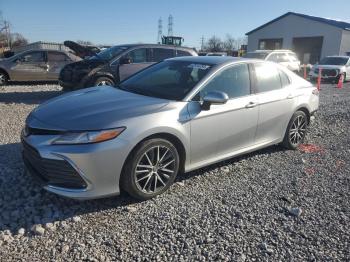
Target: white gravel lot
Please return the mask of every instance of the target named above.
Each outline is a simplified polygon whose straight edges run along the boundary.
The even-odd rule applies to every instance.
[[[21,158],[20,132],[27,114],[40,103],[62,93],[57,85],[13,85],[0,88],[0,261],[68,261],[72,260],[97,261],[133,260],[138,261],[152,260],[165,261],[221,260],[226,261],[350,261],[350,82],[343,89],[339,90],[330,85],[324,85],[321,91],[321,104],[319,113],[311,126],[306,142],[318,146],[316,152],[288,151],[276,146],[179,176],[168,192],[150,201],[137,202],[125,195],[112,198],[81,202],[65,199],[44,191],[33,182],[31,177],[25,175]]]

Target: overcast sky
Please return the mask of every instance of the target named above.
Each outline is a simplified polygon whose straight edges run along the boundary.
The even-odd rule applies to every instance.
[[[223,0],[178,0],[174,1],[162,0],[109,0],[54,0],[50,1],[44,0],[0,0],[0,7],[3,17],[11,22],[13,32],[19,32],[31,41],[50,41],[61,42],[65,40],[89,40],[96,44],[117,44],[141,42],[146,43],[153,43],[157,41],[158,21],[159,17],[163,18],[163,33],[167,34],[167,20],[170,13],[174,18],[174,34],[184,37],[186,46],[199,47],[201,36],[208,38],[213,35],[224,38],[226,34],[230,34],[234,37],[242,37],[247,32],[289,11],[342,20],[350,22],[350,0],[308,0],[295,0],[291,1],[283,0],[251,0],[245,1]]]

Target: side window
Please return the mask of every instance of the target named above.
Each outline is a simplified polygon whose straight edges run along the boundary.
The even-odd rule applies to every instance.
[[[191,56],[191,54],[189,52],[181,50],[177,50],[177,57],[186,56]]]
[[[270,61],[277,62],[278,58],[278,54],[271,54],[268,58],[267,60]]]
[[[157,48],[153,48],[153,58],[154,62],[158,62],[168,58],[174,57],[174,49]]]
[[[129,52],[126,56],[130,58],[132,63],[142,63],[147,62],[147,52],[146,48],[139,48],[141,49],[136,49],[132,51]]]
[[[64,54],[59,52],[50,52],[49,50],[48,55],[48,61],[51,62],[63,62],[71,60]]]
[[[285,53],[274,53],[276,54],[271,54],[269,58],[266,60],[276,62],[278,63],[283,62],[289,62],[289,58],[287,54]]]
[[[290,56],[291,61],[295,62],[299,60],[297,56],[295,55],[297,54],[289,53],[288,52],[289,58]]]
[[[36,51],[38,52],[31,52],[26,54],[22,56],[21,61],[27,63],[31,63],[44,62],[44,53],[40,51]]]
[[[265,92],[279,89],[283,86],[281,86],[281,81],[279,72],[277,68],[273,64],[263,63],[257,63],[254,65],[256,77],[256,84],[258,93]]]
[[[224,92],[228,95],[230,99],[248,95],[250,94],[250,82],[248,64],[240,64],[239,65],[235,65],[228,68],[215,75],[214,78],[209,81],[200,92],[200,97],[201,99],[211,91],[220,91]]]
[[[279,70],[280,77],[281,81],[282,87],[288,86],[290,84],[290,80],[287,74],[282,71],[283,70]]]

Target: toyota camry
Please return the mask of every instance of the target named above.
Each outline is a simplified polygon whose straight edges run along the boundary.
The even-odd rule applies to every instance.
[[[289,149],[295,149],[303,142],[311,117],[318,108],[319,101],[318,90],[311,84],[285,68],[273,63],[265,61],[227,57],[182,57],[165,60],[139,72],[120,83],[117,87],[105,86],[94,87],[61,95],[42,104],[32,111],[27,118],[21,137],[23,146],[23,157],[27,172],[33,175],[49,191],[69,198],[87,199],[118,195],[122,189],[135,198],[145,200],[160,194],[169,188],[179,173],[186,172],[249,152],[273,145],[280,144]]]

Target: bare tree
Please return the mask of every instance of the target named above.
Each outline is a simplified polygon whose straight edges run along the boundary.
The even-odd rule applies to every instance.
[[[27,39],[23,37],[24,36],[18,33],[15,33],[11,35],[12,39],[11,41],[12,43],[12,47],[16,47],[23,46],[28,44],[28,40]]]
[[[223,44],[222,40],[214,35],[215,36],[210,37],[206,43],[205,48],[206,51],[215,52],[219,52],[223,51]]]
[[[236,46],[236,42],[235,38],[233,38],[230,34],[226,34],[226,36],[224,42],[224,49],[228,52],[232,52],[233,48],[234,50]]]

